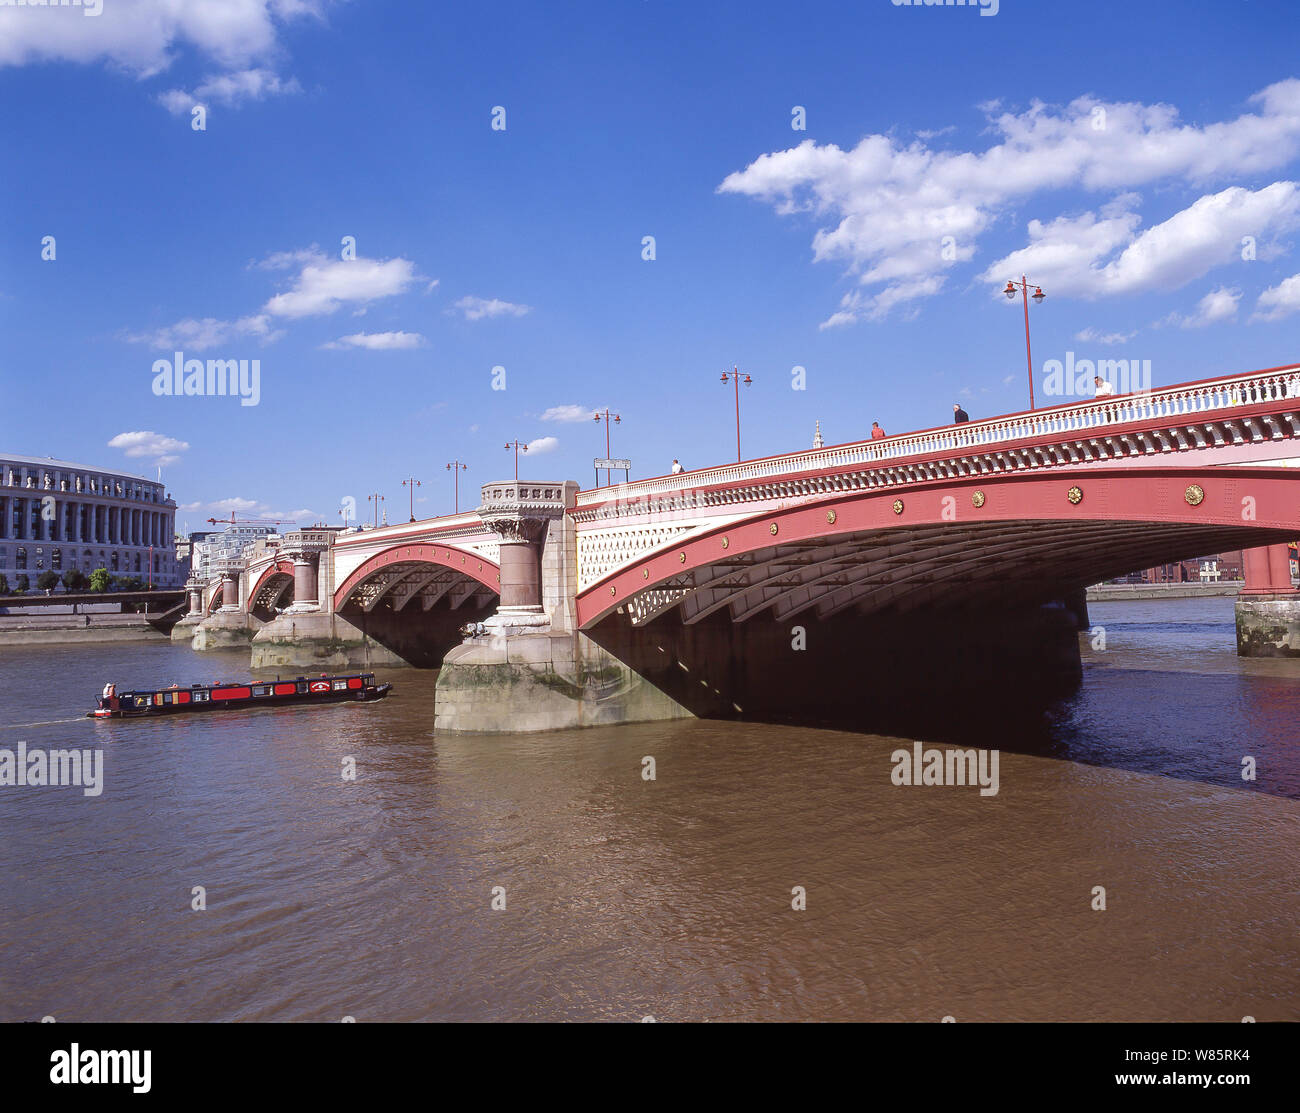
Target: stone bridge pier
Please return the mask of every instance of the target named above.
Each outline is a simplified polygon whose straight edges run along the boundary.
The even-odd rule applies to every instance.
[[[197,628],[204,618],[203,596],[206,585],[205,581],[196,573],[191,573],[185,584],[188,607],[187,614],[171,628],[170,637],[176,641],[192,641]]]
[[[576,528],[567,511],[575,505],[577,482],[527,482],[521,480],[484,484],[478,516],[500,538],[500,607],[463,644],[448,651],[438,675],[434,723],[439,729],[480,732],[529,731],[685,717],[691,714],[577,629],[575,595],[577,576]]]
[[[331,529],[305,529],[286,532],[278,553],[279,559],[292,561],[294,602],[265,624],[260,624],[251,639],[251,665],[255,668],[335,668],[404,667],[407,662],[366,635],[364,631],[334,610],[333,599],[333,547],[336,535]]]
[[[212,613],[202,617],[198,623],[186,628],[192,631],[192,646],[196,651],[247,646],[261,624],[249,611],[247,580],[248,562],[242,558],[217,560],[215,569],[220,580],[221,603]]]
[[[1236,603],[1235,609],[1238,655],[1246,657],[1300,657],[1300,594],[1292,584],[1288,548],[1284,543],[1243,551],[1245,585]]]

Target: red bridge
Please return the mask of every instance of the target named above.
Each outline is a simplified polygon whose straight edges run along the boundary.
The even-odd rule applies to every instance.
[[[255,637],[290,646],[327,621],[330,647],[382,645],[407,662],[445,666],[439,678],[439,723],[470,729],[515,729],[684,713],[810,716],[836,702],[860,708],[865,689],[924,700],[936,674],[960,670],[976,691],[990,693],[1079,671],[1077,626],[1085,620],[1084,587],[1135,570],[1228,550],[1246,549],[1247,586],[1238,608],[1239,651],[1253,655],[1300,656],[1300,599],[1292,585],[1285,544],[1300,535],[1300,364],[884,438],[783,455],[581,492],[575,482],[510,480],[485,485],[477,511],[332,538],[302,531],[246,568],[224,568],[217,620],[252,603],[251,626],[293,603]],[[469,692],[498,666],[512,683],[546,679],[525,701],[575,709],[526,715],[510,694]],[[216,585],[192,586],[197,612],[218,602]]]

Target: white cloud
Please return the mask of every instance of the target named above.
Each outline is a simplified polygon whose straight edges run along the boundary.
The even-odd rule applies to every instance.
[[[301,93],[302,89],[296,79],[283,80],[271,70],[256,68],[209,77],[192,92],[174,88],[158,95],[159,102],[175,115],[187,114],[197,103],[209,106],[213,104],[236,107],[244,103],[263,99],[269,96]]]
[[[180,457],[180,453],[188,450],[190,445],[186,442],[151,431],[123,432],[113,437],[108,443],[108,447],[122,450],[128,458],[150,460],[155,466],[166,466],[176,462]]]
[[[1199,328],[1233,319],[1236,315],[1238,305],[1243,293],[1239,290],[1220,287],[1208,293],[1198,302],[1195,312],[1191,315],[1171,314],[1164,323],[1178,325],[1184,328]]]
[[[398,331],[377,333],[358,333],[342,337],[335,341],[321,345],[326,349],[360,348],[370,350],[399,350],[419,348],[424,345],[425,339],[421,334]]]
[[[893,284],[875,296],[868,296],[857,290],[847,294],[841,300],[841,308],[818,327],[824,329],[841,326],[865,318],[874,320],[883,318],[896,306],[937,293],[946,280],[941,275]]]
[[[263,501],[234,496],[207,503],[204,509],[215,514],[223,516],[228,520],[232,512],[236,519],[261,519],[267,524],[278,523],[286,525],[304,521],[324,521],[323,517],[313,510],[306,508],[285,511]],[[193,504],[186,509],[194,510],[198,508],[198,504]]]
[[[57,5],[0,5],[0,67],[45,63],[104,64],[138,78],[150,78],[167,70],[182,53],[195,53],[223,71],[210,76],[192,94],[176,89],[159,94],[157,99],[172,112],[185,112],[197,99],[232,105],[274,94],[299,91],[298,83],[263,67],[283,54],[279,36],[282,25],[306,16],[322,17],[329,0],[100,0],[99,4]]]
[[[1260,295],[1252,320],[1275,321],[1300,311],[1300,273],[1284,280],[1276,286],[1267,289]]]
[[[485,299],[469,296],[460,298],[448,312],[449,313],[460,310],[466,320],[472,321],[508,315],[519,317],[531,312],[531,306],[511,303],[497,299]]]
[[[300,257],[302,268],[289,291],[275,295],[263,306],[263,312],[276,316],[294,318],[332,314],[344,305],[359,307],[375,300],[401,294],[420,278],[412,262],[401,258],[383,261],[363,258],[332,260],[320,253],[314,252]],[[286,254],[282,253],[272,259],[283,259]]]
[[[557,438],[552,436],[545,436],[528,442],[528,451],[530,455],[535,454],[544,454],[555,450],[558,446],[559,442]]]
[[[319,246],[313,243],[309,248],[272,253],[260,261],[248,263],[248,269],[268,270],[273,271],[288,270],[306,263],[318,260],[324,257]]]
[[[1136,331],[1127,333],[1103,333],[1091,327],[1088,327],[1076,333],[1074,339],[1078,341],[1096,343],[1104,345],[1113,345],[1126,343],[1137,335]]]
[[[158,350],[205,351],[248,337],[255,337],[263,343],[271,343],[283,336],[283,331],[271,330],[268,316],[261,314],[228,321],[211,318],[185,318],[171,325],[145,332],[124,334],[122,338],[132,343],[141,343]]]
[[[1036,220],[1029,223],[1030,245],[991,264],[980,277],[995,287],[1009,274],[1030,273],[1049,295],[1077,296],[1089,299],[1155,290],[1174,290],[1205,275],[1212,268],[1238,260],[1244,235],[1264,236],[1292,229],[1300,223],[1300,190],[1294,182],[1280,181],[1255,191],[1235,186],[1203,197],[1163,222],[1137,233],[1140,217],[1132,212],[1098,216],[1090,212],[1045,223]]]
[[[886,314],[891,307],[937,293],[946,270],[974,256],[978,240],[994,221],[1039,194],[1066,189],[1127,193],[1135,187],[1168,181],[1202,183],[1265,172],[1290,163],[1300,152],[1300,80],[1288,78],[1251,97],[1252,110],[1226,122],[1198,126],[1183,124],[1172,106],[1102,102],[1086,96],[1060,108],[1036,103],[1019,114],[988,106],[995,143],[983,151],[934,150],[921,138],[903,146],[887,135],[869,135],[850,150],[808,140],[791,149],[766,154],[724,179],[717,192],[740,194],[772,204],[778,214],[807,213],[822,222],[813,239],[814,261],[842,261],[861,286],[884,286],[883,292],[849,296],[826,326]],[[1071,275],[1070,251],[1086,272],[1094,260],[1129,243],[1137,225],[1135,198],[1121,197],[1117,209],[1103,206],[1101,218],[1066,218],[1067,228],[1051,220],[1034,225],[1074,235],[1053,237],[1060,273]],[[1170,247],[1153,240],[1127,260],[1096,295],[1141,287],[1140,273],[1147,270],[1154,284],[1174,278],[1144,260],[1144,251]]]
[[[548,408],[541,416],[540,420],[565,423],[569,423],[592,420],[595,411],[591,408],[587,408],[574,404],[565,404]]]
[[[234,512],[237,517],[255,516],[250,513],[265,505],[255,500],[246,499],[239,497],[231,497],[210,503],[208,509],[225,512]]]

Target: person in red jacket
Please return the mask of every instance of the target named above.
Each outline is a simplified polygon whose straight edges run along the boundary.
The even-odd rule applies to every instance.
[[[887,435],[884,429],[880,426],[878,422],[873,421],[871,433],[871,439],[878,439],[886,437]]]

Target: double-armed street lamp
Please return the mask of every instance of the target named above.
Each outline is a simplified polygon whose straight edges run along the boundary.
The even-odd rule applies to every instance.
[[[611,457],[610,434],[610,424],[611,418],[614,423],[621,423],[621,417],[617,414],[612,414],[607,407],[604,413],[596,412],[593,419],[597,422],[604,420],[606,427],[606,436],[607,446],[606,457],[607,461]],[[606,484],[607,486],[612,482],[610,469],[606,468]]]
[[[402,481],[402,486],[409,486],[410,504],[410,513],[409,522],[416,522],[413,510],[414,490],[422,485],[420,481],[411,477]]]
[[[1023,274],[1020,283],[1009,280],[1004,291],[1009,300],[1014,300],[1017,289],[1021,291],[1024,304],[1024,316],[1027,360],[1029,381],[1030,401],[1030,410],[1035,409],[1033,385],[1032,360],[1030,345],[1028,305],[1030,285]],[[1042,291],[1040,287],[1034,286],[1032,297],[1038,305],[1046,296]]]
[[[751,385],[753,380],[749,374],[745,374],[742,378],[737,368],[733,367],[733,371],[722,373],[720,381],[725,384],[730,381],[734,382],[735,392],[735,404],[737,451],[737,461],[741,462],[741,450],[739,394],[739,386],[743,380],[744,385]]]
[[[374,493],[367,496],[367,500],[373,503],[374,511],[374,526],[378,529],[379,521],[380,504],[384,501],[384,496],[378,493]]]
[[[515,470],[514,474],[514,478],[517,483],[518,477],[518,459],[520,451],[527,452],[528,448],[527,443],[516,440],[511,442],[507,442],[504,447],[508,450],[514,449]]]
[[[458,460],[446,464],[446,470],[451,471],[454,476],[454,499],[455,513],[459,513],[458,488],[459,470],[467,470],[467,466]]]

